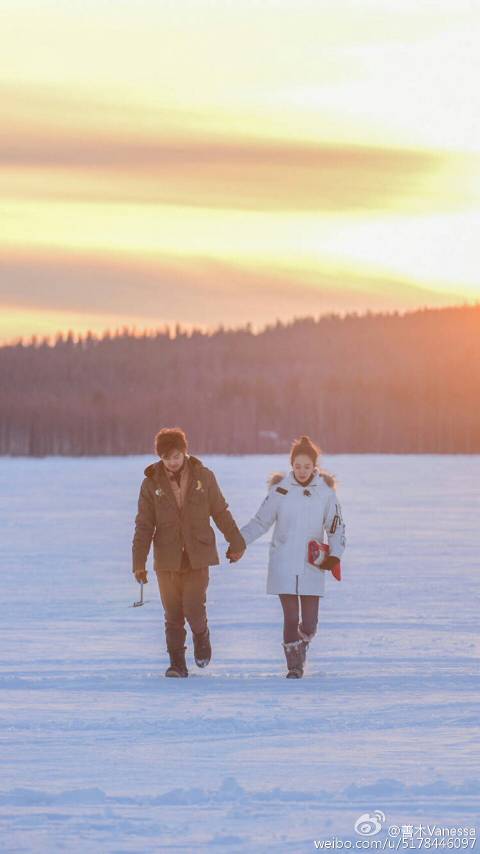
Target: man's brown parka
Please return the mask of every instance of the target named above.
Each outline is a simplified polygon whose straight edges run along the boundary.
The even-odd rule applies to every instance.
[[[233,552],[242,552],[245,548],[245,542],[229,510],[228,505],[218,485],[214,473],[197,458],[190,455],[185,458],[189,469],[189,480],[183,506],[179,508],[162,461],[149,465],[144,471],[145,477],[141,485],[132,546],[133,572],[145,569],[152,540],[154,548],[154,571],[181,571],[183,549],[187,553],[191,569],[197,569],[220,564],[216,545],[215,534],[210,524],[211,517],[230,545]]]

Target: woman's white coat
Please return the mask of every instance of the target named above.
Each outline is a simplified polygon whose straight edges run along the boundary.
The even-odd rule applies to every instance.
[[[267,593],[276,594],[283,593],[324,596],[326,571],[311,566],[308,561],[308,543],[312,538],[330,545],[330,554],[340,558],[346,546],[345,530],[340,503],[334,488],[329,486],[321,473],[317,473],[307,486],[300,484],[291,471],[272,484],[266,497],[255,515],[241,530],[247,546],[268,531],[274,523],[274,527],[269,553]]]

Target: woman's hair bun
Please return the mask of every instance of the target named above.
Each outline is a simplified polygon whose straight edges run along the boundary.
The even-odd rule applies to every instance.
[[[300,454],[305,454],[309,456],[315,464],[318,457],[321,453],[321,449],[312,441],[308,435],[302,435],[301,437],[293,441],[291,448],[291,460],[292,464],[295,457]]]

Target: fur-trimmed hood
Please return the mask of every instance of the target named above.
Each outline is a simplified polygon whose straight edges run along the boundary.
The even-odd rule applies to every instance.
[[[322,477],[327,485],[336,491],[336,489],[338,482],[335,476],[321,469],[315,467],[314,471],[321,477]],[[268,488],[270,488],[281,481],[287,476],[288,472],[275,472],[270,475],[267,481]]]

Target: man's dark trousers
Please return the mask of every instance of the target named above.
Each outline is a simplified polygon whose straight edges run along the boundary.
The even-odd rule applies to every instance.
[[[165,614],[165,629],[167,650],[171,652],[183,650],[186,638],[185,619],[187,620],[194,635],[201,634],[207,629],[206,594],[209,581],[209,568],[192,569],[186,556],[182,563],[182,569],[175,571],[157,571],[157,576],[161,600]]]

